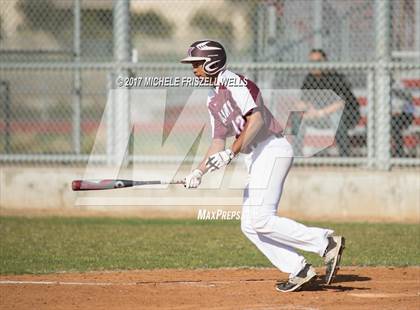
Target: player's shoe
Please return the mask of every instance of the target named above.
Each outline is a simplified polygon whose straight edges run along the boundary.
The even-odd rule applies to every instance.
[[[307,283],[316,277],[316,273],[314,269],[310,264],[306,264],[305,266],[295,277],[291,278],[286,282],[278,282],[275,287],[277,291],[284,292],[288,292],[297,291],[301,289],[303,285]]]
[[[331,236],[327,238],[329,242],[324,255],[324,259],[326,266],[326,271],[325,280],[327,285],[331,283],[333,278],[338,270],[343,251],[345,247],[345,238],[341,236]]]

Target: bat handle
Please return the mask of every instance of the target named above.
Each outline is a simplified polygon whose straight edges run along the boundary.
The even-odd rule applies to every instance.
[[[183,180],[173,180],[172,181],[165,183],[162,184],[185,184],[185,181]]]

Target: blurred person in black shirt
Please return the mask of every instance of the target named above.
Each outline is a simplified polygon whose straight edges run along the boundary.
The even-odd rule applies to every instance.
[[[337,128],[335,138],[338,150],[340,156],[350,156],[350,142],[348,130],[356,126],[360,118],[360,111],[358,102],[351,90],[351,87],[344,75],[332,70],[324,70],[316,69],[307,74],[301,87],[302,93],[301,101],[298,104],[298,109],[304,112],[302,125],[299,130],[299,120],[294,119],[294,132],[298,132],[294,143],[296,156],[302,152],[303,138],[305,135],[307,125],[319,128]],[[312,49],[309,55],[310,62],[322,62],[327,61],[327,54],[321,49]]]

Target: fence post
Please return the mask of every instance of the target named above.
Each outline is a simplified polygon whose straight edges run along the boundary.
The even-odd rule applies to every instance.
[[[417,58],[418,61],[420,61],[420,16],[420,1],[415,1],[415,14],[416,18],[415,23],[415,29],[414,31],[416,35],[415,36],[415,50],[419,53],[416,58]]]
[[[117,64],[117,76],[126,77],[130,76],[128,70],[118,67],[118,64],[131,61],[131,42],[130,19],[130,4],[129,0],[114,0],[113,24],[114,50],[114,59]],[[129,95],[129,90],[122,88],[114,90],[116,99],[112,102],[114,106],[113,110],[115,114],[115,127],[114,131],[115,135],[114,139],[115,143],[114,150],[114,164],[123,164],[126,157],[127,150],[130,133],[130,118]]]
[[[108,93],[107,104],[105,110],[106,116],[106,162],[109,167],[114,162],[115,146],[115,135],[116,137],[115,130],[115,89],[116,85],[115,80],[116,78],[114,72],[109,72],[108,77]]]
[[[4,153],[7,154],[11,153],[11,148],[10,139],[11,137],[10,132],[11,110],[11,106],[9,88],[9,83],[6,81],[0,81],[0,102],[2,102],[4,116],[5,128],[5,133],[4,137],[5,141],[4,148]]]
[[[390,96],[390,74],[387,65],[390,60],[390,0],[375,0],[375,16],[376,50],[375,94],[375,110],[376,114],[375,123],[375,143],[376,165],[379,170],[390,170],[390,123],[391,119]]]
[[[323,23],[322,19],[323,7],[323,0],[314,0],[312,3],[313,7],[314,21],[313,30],[314,28],[314,48],[323,48],[322,35]]]
[[[369,69],[367,73],[367,144],[368,168],[375,168],[375,84],[375,75],[373,70]]]
[[[74,72],[73,81],[73,120],[72,124],[73,130],[73,149],[75,154],[81,154],[81,110],[82,92],[81,73],[79,68],[76,68]],[[73,49],[74,57],[74,63],[78,64],[80,63],[81,45],[81,9],[80,0],[74,0],[74,31],[73,35],[74,45]]]

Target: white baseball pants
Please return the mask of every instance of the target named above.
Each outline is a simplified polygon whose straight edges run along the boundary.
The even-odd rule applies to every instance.
[[[283,272],[289,273],[292,278],[306,265],[306,259],[294,250],[297,249],[317,253],[322,256],[328,244],[327,237],[332,234],[332,230],[306,226],[287,218],[277,216],[277,210],[285,180],[293,161],[293,148],[285,138],[271,137],[257,145],[251,153],[246,156],[245,161],[247,165],[250,180],[244,192],[244,198],[241,221],[241,227],[242,231],[270,261],[273,265]]]

